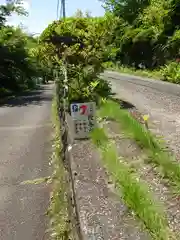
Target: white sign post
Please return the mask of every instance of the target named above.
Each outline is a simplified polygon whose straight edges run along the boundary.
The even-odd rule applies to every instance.
[[[96,106],[95,102],[88,102],[84,103],[75,103],[71,104],[70,108],[71,112],[71,115],[74,125],[75,138],[78,139],[89,138],[89,134],[91,130],[95,127],[96,123],[95,114],[96,110]]]

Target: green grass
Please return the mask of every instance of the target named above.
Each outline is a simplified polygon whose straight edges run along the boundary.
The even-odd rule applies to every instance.
[[[91,137],[94,144],[99,148],[106,167],[114,180],[119,191],[120,195],[123,199],[125,203],[139,218],[144,224],[151,234],[153,239],[162,240],[166,240],[175,239],[168,226],[168,223],[162,207],[154,200],[150,192],[147,184],[139,179],[139,178],[136,174],[132,172],[132,170],[123,160],[118,158],[118,154],[114,145],[108,141],[108,138],[105,133],[103,129],[95,129],[92,133]]]
[[[136,70],[138,69],[122,66],[116,65],[111,62],[106,62],[108,63],[104,63],[104,66],[105,68],[117,71],[121,73],[130,74],[132,75],[144,77],[157,79],[158,80],[163,80],[163,77],[160,71],[156,70],[152,71],[148,70]]]
[[[141,124],[136,120],[126,111],[122,109],[120,109],[119,104],[109,100],[103,105],[99,111],[99,116],[103,118],[110,116],[119,123],[122,130],[127,136],[132,138],[137,142],[140,147],[146,149],[150,157],[150,161],[156,164],[157,165],[161,168],[161,174],[168,179],[173,187],[175,186],[179,192],[180,186],[180,164],[168,153],[162,150],[165,148],[161,142],[148,130]]]
[[[52,191],[51,202],[48,214],[50,218],[50,229],[51,239],[60,240],[67,240],[71,239],[70,237],[71,231],[69,222],[68,211],[68,202],[66,192],[67,191],[66,174],[67,174],[62,161],[61,160],[61,150],[60,127],[60,123],[58,115],[57,106],[57,100],[58,99],[54,98],[52,106],[52,113],[54,130],[53,149],[52,160],[53,174],[51,178],[53,190]]]

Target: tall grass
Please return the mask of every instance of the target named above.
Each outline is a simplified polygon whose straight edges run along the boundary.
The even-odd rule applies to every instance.
[[[115,182],[120,194],[122,197],[125,203],[140,219],[144,224],[151,234],[154,239],[160,240],[164,240],[175,239],[169,229],[167,220],[163,210],[162,206],[156,203],[151,194],[149,190],[148,185],[144,182],[139,180],[139,177],[133,173],[131,168],[127,166],[123,160],[118,158],[117,151],[115,147],[112,143],[108,141],[108,138],[105,133],[103,129],[95,129],[91,135],[93,143],[98,147],[102,155],[102,158],[108,170],[112,175],[113,179]]]
[[[153,70],[153,71],[146,69],[141,69],[137,70],[137,69],[131,67],[127,67],[122,65],[116,64],[112,62],[105,62],[104,65],[105,68],[109,69],[122,73],[129,74],[137,76],[151,78],[159,80],[163,80],[164,79],[161,71],[159,70]]]
[[[116,103],[110,100],[107,101],[107,102],[103,104],[99,111],[99,116],[102,118],[106,118],[109,116],[120,124],[120,129],[126,134],[130,137],[134,139],[139,145],[140,147],[144,148],[148,151],[150,158],[151,161],[161,167],[163,175],[169,179],[171,184],[176,186],[179,191],[180,187],[180,164],[168,153],[164,151],[164,147],[152,133],[136,120],[126,111],[120,108],[119,104]]]
[[[60,137],[60,123],[58,113],[57,103],[57,99],[55,96],[53,101],[52,108],[52,117],[54,129],[53,149],[52,160],[53,173],[52,178],[52,186],[53,190],[52,191],[51,202],[50,207],[48,212],[50,219],[50,227],[51,239],[55,239],[56,240],[60,239],[67,240],[71,239],[70,237],[71,231],[69,222],[68,211],[68,202],[66,193],[67,191],[66,174],[67,174],[63,164],[63,162],[61,158],[61,151],[62,145]]]

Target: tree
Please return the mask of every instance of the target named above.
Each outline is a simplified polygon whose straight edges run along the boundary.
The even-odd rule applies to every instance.
[[[83,18],[83,12],[79,9],[77,9],[76,13],[74,15],[75,18]]]
[[[110,89],[109,85],[102,80],[98,78],[98,74],[104,70],[102,65],[104,57],[104,52],[106,47],[105,43],[107,42],[110,35],[110,30],[113,25],[113,20],[110,16],[93,18],[84,16],[84,18],[80,12],[73,17],[67,18],[62,21],[57,21],[52,23],[45,29],[40,38],[45,50],[44,54],[50,60],[52,65],[59,67],[59,71],[64,64],[67,68],[68,82],[69,87],[68,96],[69,101],[78,101],[97,100],[98,93],[102,95],[108,92]],[[108,17],[110,21],[107,21]]]
[[[179,40],[179,30],[180,22],[179,18],[180,0],[102,0],[106,9],[119,18],[112,34],[114,37],[111,42],[112,52],[115,47],[117,50],[115,59],[119,61],[123,64],[138,67],[141,62],[146,68],[151,68],[163,66],[168,61],[173,60],[179,56],[180,49]],[[114,56],[110,58],[114,61]]]
[[[0,5],[0,98],[7,94],[14,92],[21,91],[25,89],[34,87],[35,83],[34,79],[42,74],[43,70],[39,63],[38,59],[35,55],[31,54],[33,48],[37,48],[38,44],[37,40],[23,31],[20,27],[15,28],[6,24],[6,18],[11,15],[12,12],[16,12],[19,14],[25,14],[25,12],[21,5],[21,1],[12,1],[8,0],[6,5]]]
[[[5,25],[8,16],[12,16],[10,15],[15,12],[16,13],[19,15],[27,15],[27,13],[23,7],[22,4],[22,0],[6,0],[6,4],[2,5],[0,5],[0,28]]]
[[[100,0],[103,2],[106,9],[112,12],[117,16],[122,18],[129,23],[132,24],[139,14],[140,13],[150,4],[150,0]]]

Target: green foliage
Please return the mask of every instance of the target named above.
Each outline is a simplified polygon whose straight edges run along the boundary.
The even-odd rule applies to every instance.
[[[180,4],[180,0],[116,0],[118,1],[110,0],[101,0],[104,4],[106,9],[119,18],[116,22],[116,26],[111,30],[114,37],[110,42],[111,49],[108,49],[110,53],[116,49],[115,55],[109,54],[109,57],[106,57],[106,61],[119,61],[121,64],[138,69],[140,64],[144,66],[144,68],[150,69],[159,68],[171,61],[175,61],[176,58],[179,58],[180,52],[180,43],[179,38],[180,24],[179,20]]]
[[[152,71],[148,69],[135,69],[134,67],[130,67],[124,66],[120,64],[117,61],[116,63],[110,62],[106,62],[103,64],[106,69],[108,69],[115,70],[121,73],[129,74],[150,78],[152,79],[163,80],[163,78],[162,71],[158,69]]]
[[[167,48],[170,53],[175,57],[178,58],[180,54],[180,30],[176,30],[172,36],[173,37],[170,37],[167,43]]]
[[[110,38],[110,30],[114,25],[113,21],[114,19],[112,15],[108,14],[104,17],[99,17],[93,18],[88,15],[84,17],[82,13],[78,12],[74,17],[67,18],[62,21],[56,21],[49,25],[44,31],[40,37],[41,44],[43,47],[43,53],[41,53],[41,58],[44,59],[44,56],[48,56],[48,60],[52,66],[56,66],[60,70],[64,65],[67,70],[68,87],[68,98],[70,102],[77,101],[85,101],[89,100],[98,101],[98,95],[107,96],[110,92],[111,89],[109,84],[103,80],[99,79],[99,75],[103,70],[103,63],[106,52],[106,46]]]
[[[6,22],[6,20],[9,15],[10,17],[12,13],[17,13],[19,15],[27,15],[27,12],[23,9],[22,4],[22,0],[6,0],[6,4],[2,5],[0,5],[0,29]]]
[[[56,240],[61,239],[68,240],[72,239],[71,236],[71,231],[69,222],[68,209],[68,204],[67,193],[68,189],[67,178],[67,173],[64,166],[63,162],[61,158],[62,143],[60,137],[60,133],[59,135],[61,128],[59,118],[57,98],[55,97],[54,96],[52,107],[52,111],[54,132],[53,145],[52,161],[51,163],[53,167],[53,173],[51,179],[51,183],[53,187],[53,189],[51,195],[51,199],[50,206],[48,210],[48,214],[50,219],[50,227],[49,231],[51,239]]]
[[[8,0],[6,5],[1,5],[0,8],[0,69],[0,99],[7,95],[31,88],[34,88],[35,84],[35,78],[39,77],[42,73],[44,71],[40,65],[36,56],[32,54],[32,48],[37,48],[37,40],[23,32],[22,29],[13,27],[6,25],[4,25],[7,17],[11,15],[11,13],[15,12],[19,14],[26,14],[23,9],[21,1],[12,1]]]
[[[130,23],[134,23],[133,22],[139,14],[141,12],[142,12],[145,7],[149,5],[149,0],[121,0],[117,1],[111,0],[100,0],[105,3],[106,9],[107,9],[115,13],[115,15],[119,17],[123,17],[125,20],[126,21]]]
[[[120,124],[120,128],[123,133],[129,137],[135,140],[141,148],[148,150],[151,161],[161,168],[162,176],[168,178],[172,187],[175,187],[179,192],[180,186],[180,164],[175,161],[174,157],[170,156],[171,155],[162,149],[166,149],[161,142],[147,129],[131,116],[128,112],[124,110],[119,108],[119,104],[109,100],[103,104],[99,111],[99,118],[106,118],[110,117]]]
[[[25,87],[26,88],[32,87],[34,82],[33,78],[37,77],[36,65],[32,58],[29,57],[28,52],[26,48],[28,40],[30,41],[26,35],[19,28],[15,29],[11,27],[4,27],[0,29],[0,55],[2,56],[0,60],[0,86],[13,91],[17,91]]]
[[[173,235],[169,228],[167,218],[162,205],[160,204],[153,198],[152,193],[148,185],[144,181],[140,180],[140,176],[134,173],[130,167],[126,164],[124,159],[118,157],[118,152],[113,142],[110,141],[103,128],[98,128],[93,131],[91,136],[93,143],[97,146],[100,151],[105,166],[110,174],[112,179],[116,186],[117,191],[125,203],[135,214],[143,223],[152,236],[152,239],[163,239],[161,240],[174,239]],[[112,116],[108,114],[106,117]]]
[[[164,65],[166,66],[162,68],[161,73],[163,77],[164,80],[170,82],[174,83],[178,83],[179,85],[180,81],[180,66],[179,62],[172,62],[170,63],[166,65]]]

